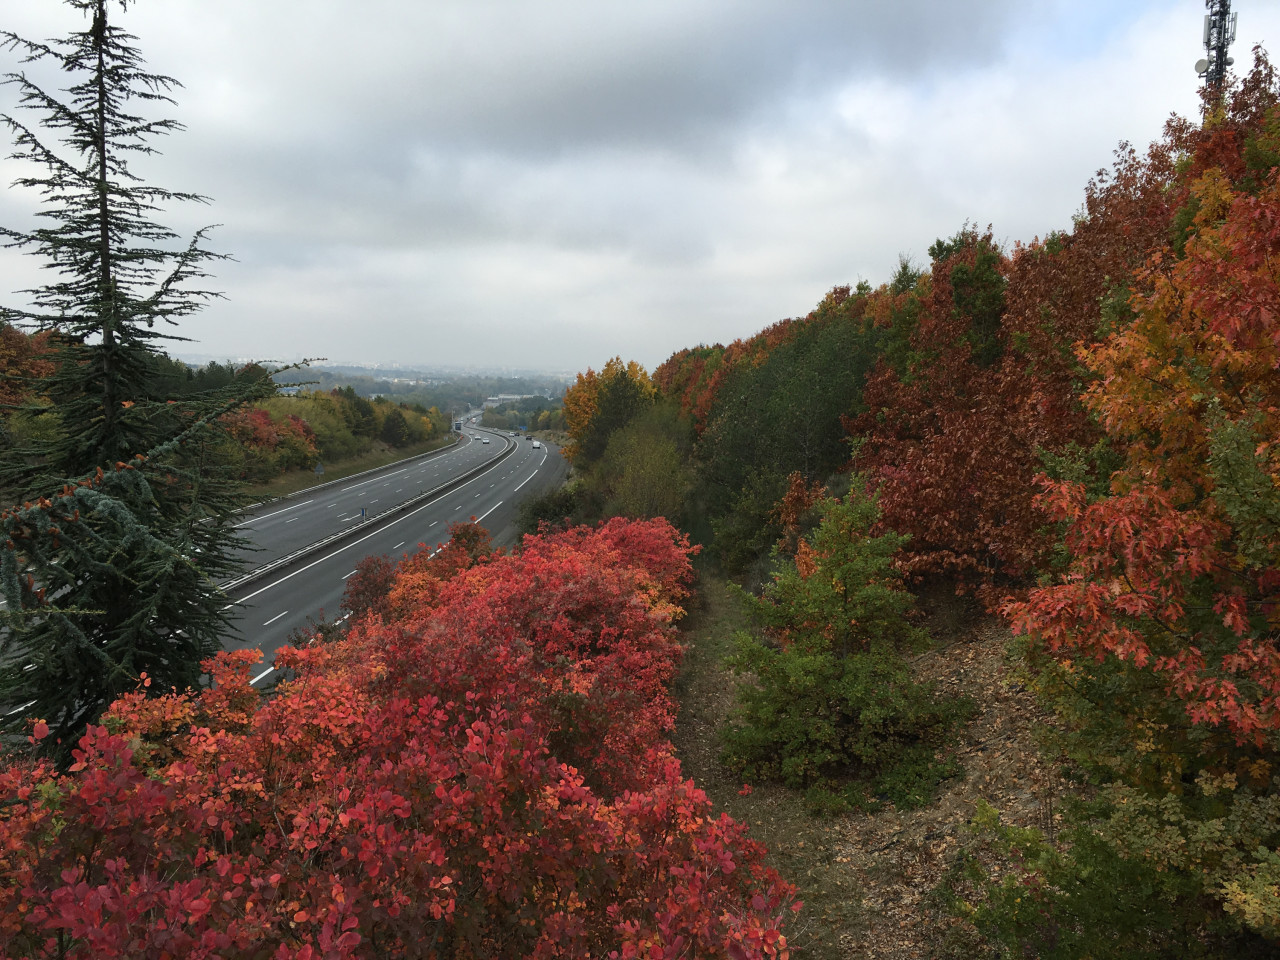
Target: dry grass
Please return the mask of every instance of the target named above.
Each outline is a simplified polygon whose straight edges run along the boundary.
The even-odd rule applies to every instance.
[[[1013,678],[1005,662],[1008,629],[972,605],[941,593],[921,598],[922,610],[936,647],[915,660],[916,672],[948,691],[972,696],[981,710],[968,727],[957,751],[966,777],[948,782],[938,802],[913,812],[892,809],[819,820],[806,812],[800,794],[776,786],[756,785],[747,797],[719,764],[718,729],[734,705],[733,678],[721,661],[733,650],[732,634],[746,625],[745,611],[722,580],[703,574],[700,603],[685,622],[686,659],[675,689],[682,708],[674,740],[685,770],[710,796],[718,808],[751,825],[752,835],[769,847],[771,864],[799,889],[806,906],[788,935],[796,958],[899,960],[967,955],[958,945],[978,946],[970,930],[944,912],[932,893],[965,836],[965,827],[981,799],[998,808],[1005,822],[1053,828],[1062,788],[1036,750],[1031,727],[1042,718],[1030,695]]]

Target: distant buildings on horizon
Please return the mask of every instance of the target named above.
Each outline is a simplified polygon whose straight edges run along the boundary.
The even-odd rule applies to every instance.
[[[577,371],[569,372],[527,368],[465,366],[454,364],[431,365],[341,360],[316,363],[311,366],[318,370],[341,371],[363,370],[391,382],[445,382],[461,375],[477,375],[515,378],[529,376],[560,379],[567,383],[574,381]],[[297,362],[298,358],[286,361],[278,359],[175,351],[172,356],[194,366],[202,366],[211,362],[231,364],[237,367],[253,362],[264,364],[282,364],[288,362]],[[383,375],[392,372],[399,373],[399,377]]]

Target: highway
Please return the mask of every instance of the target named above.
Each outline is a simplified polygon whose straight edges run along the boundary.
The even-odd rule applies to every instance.
[[[444,483],[467,470],[498,458],[516,439],[470,428],[456,445],[340,481],[326,483],[284,499],[270,502],[250,511],[235,528],[252,543],[254,549],[242,554],[247,564],[253,567],[261,566],[343,530],[358,525],[361,521]]]
[[[562,484],[569,468],[558,450],[545,444],[533,449],[533,440],[467,426],[465,439],[454,448],[302,494],[261,507],[240,526],[260,549],[251,556],[257,567],[361,522],[360,510],[364,508],[366,528],[229,591],[237,635],[224,641],[225,650],[260,648],[265,658],[254,682],[270,683],[274,652],[310,621],[336,617],[347,579],[360,559],[370,555],[402,556],[425,545],[431,549],[448,539],[448,524],[474,518],[492,534],[495,544],[508,545],[516,542],[519,502],[527,497]],[[389,514],[382,522],[370,523],[368,518],[479,467],[476,475],[436,495]],[[512,444],[515,449],[505,458],[500,455]]]

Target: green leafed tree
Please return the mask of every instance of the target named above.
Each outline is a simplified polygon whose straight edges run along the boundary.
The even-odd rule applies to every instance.
[[[408,443],[410,438],[408,424],[402,411],[395,407],[386,414],[380,434],[380,438],[391,447],[401,447]]]
[[[775,553],[779,570],[759,598],[743,593],[760,632],[739,634],[734,665],[747,679],[739,690],[740,709],[723,733],[726,763],[746,776],[780,780],[789,786],[806,789],[808,802],[818,809],[840,810],[882,795],[901,805],[918,805],[933,797],[939,779],[953,772],[953,764],[937,760],[968,711],[968,704],[937,698],[931,686],[915,681],[902,652],[928,643],[927,634],[908,621],[912,600],[892,568],[893,556],[906,539],[893,533],[873,535],[879,507],[858,479],[845,499],[821,499],[812,507],[820,519],[808,539],[801,539],[792,560]]]
[[[144,117],[144,112],[171,103],[177,80],[147,72],[135,40],[110,19],[128,0],[66,0],[85,25],[60,40],[36,43],[2,31],[0,44],[22,64],[3,78],[18,93],[19,114],[0,116],[11,132],[25,172],[14,185],[38,192],[43,204],[30,228],[0,227],[7,248],[35,256],[53,279],[22,293],[28,305],[0,309],[0,320],[51,334],[53,370],[44,391],[53,404],[40,414],[56,422],[24,448],[5,451],[0,482],[24,504],[0,513],[0,577],[7,602],[0,652],[0,701],[10,727],[33,715],[46,719],[65,752],[79,731],[121,692],[134,688],[146,674],[154,690],[197,683],[201,660],[217,650],[226,625],[225,600],[210,583],[236,568],[233,518],[240,494],[216,460],[221,416],[244,399],[273,391],[269,379],[241,380],[221,390],[176,399],[155,362],[163,342],[181,339],[170,328],[216,294],[201,287],[209,263],[222,257],[204,248],[205,229],[185,241],[158,221],[166,204],[205,199],[145,183],[130,169],[130,160],[155,153],[154,140],[182,127],[175,120]],[[68,80],[65,89],[52,94],[26,72],[53,66]]]

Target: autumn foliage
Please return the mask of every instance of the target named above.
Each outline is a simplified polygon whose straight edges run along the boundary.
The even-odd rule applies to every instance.
[[[1105,876],[1148,886],[1179,931],[1178,947],[1268,950],[1280,936],[1280,454],[1280,84],[1265,55],[1256,49],[1253,70],[1218,97],[1207,92],[1199,123],[1175,118],[1145,154],[1121,143],[1111,167],[1094,176],[1071,228],[1005,250],[972,225],[933,245],[923,270],[904,258],[889,284],[834,288],[810,316],[776,323],[751,338],[678,351],[652,375],[664,401],[678,406],[693,436],[694,501],[686,512],[726,566],[766,579],[780,564],[800,586],[820,577],[825,556],[812,545],[816,493],[839,485],[838,467],[866,478],[881,510],[872,533],[900,536],[893,569],[915,580],[942,579],[1003,608],[1020,637],[1030,676],[1057,717],[1056,741],[1099,790],[1077,823],[1073,850],[1037,840],[1050,868],[1024,865],[991,902],[1018,916],[1003,942],[1025,956],[1161,955],[1139,917],[1128,940],[1099,920],[1109,910]],[[749,664],[775,723],[799,702],[801,665],[784,664],[790,636],[765,636]],[[841,421],[851,456],[833,463],[823,428]],[[786,759],[772,740],[757,751],[767,764]],[[790,729],[798,742],[821,728],[808,718]],[[819,350],[826,332],[839,329],[839,351]],[[820,616],[813,625],[830,630],[841,618]],[[759,557],[777,543],[772,571]]]
[[[1207,116],[1203,128],[1190,137],[1180,176],[1168,193],[1177,203],[1173,238],[1151,251],[1135,280],[1125,319],[1103,341],[1078,346],[1078,358],[1091,376],[1082,400],[1122,458],[1105,491],[1092,494],[1083,482],[1041,477],[1038,503],[1064,529],[1069,565],[1063,576],[1004,607],[1015,628],[1047,662],[1040,683],[1064,719],[1064,743],[1106,781],[1110,811],[1099,830],[1109,844],[1159,874],[1188,879],[1245,928],[1273,940],[1280,935],[1276,841],[1280,834],[1280,334],[1280,180],[1280,113],[1269,68],[1262,60],[1241,92]]]
[[[9,803],[0,822],[0,952],[6,956],[517,957],[786,956],[782,922],[796,906],[792,890],[760,863],[762,850],[728,816],[713,817],[706,796],[683,778],[665,737],[673,712],[663,688],[680,656],[673,629],[689,580],[688,547],[664,521],[614,523],[530,539],[515,557],[441,552],[395,584],[402,603],[421,590],[422,606],[363,618],[345,640],[281,653],[293,676],[264,704],[247,683],[254,654],[223,655],[208,665],[217,685],[200,693],[124,697],[81,741],[72,770],[60,776],[42,762],[12,762],[0,776]]]
[[[51,338],[48,331],[29,335],[8,324],[0,324],[0,405],[14,405],[30,401],[37,392],[40,380],[53,372],[55,366],[46,356]]]
[[[598,459],[604,452],[610,433],[626,426],[635,415],[653,402],[655,389],[647,371],[635,361],[623,362],[619,356],[607,362],[599,373],[589,368],[585,374],[580,373],[565,394],[563,402],[565,423],[572,442],[562,451],[571,461],[582,464]]]
[[[1233,188],[1224,171],[1215,167],[1198,176],[1190,193],[1199,208],[1184,259],[1157,250],[1144,273],[1152,293],[1133,298],[1134,321],[1097,347],[1082,350],[1082,359],[1097,376],[1085,399],[1109,435],[1125,447],[1125,465],[1112,479],[1112,495],[1089,504],[1079,483],[1047,483],[1042,502],[1056,519],[1068,523],[1072,571],[1062,584],[1037,590],[1029,601],[1009,606],[1017,626],[1041,636],[1051,651],[1073,650],[1091,657],[1114,656],[1165,677],[1168,694],[1184,701],[1193,722],[1225,727],[1238,742],[1265,746],[1280,727],[1280,659],[1275,652],[1280,553],[1280,446],[1280,279],[1273,262],[1280,245],[1280,188],[1273,176],[1257,194]]]

